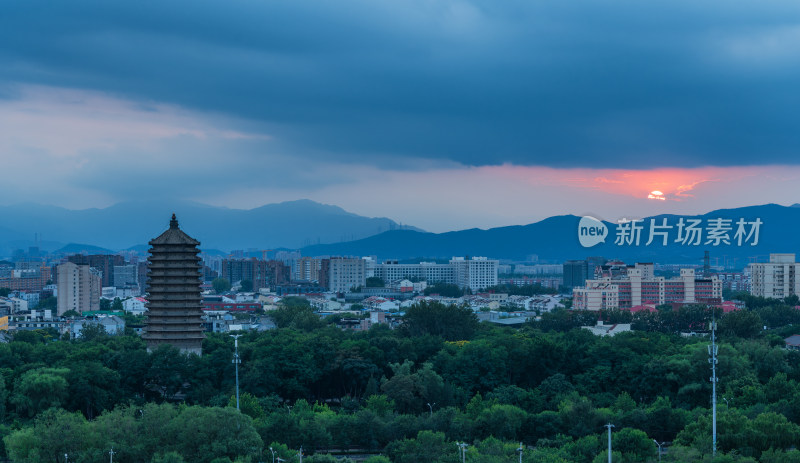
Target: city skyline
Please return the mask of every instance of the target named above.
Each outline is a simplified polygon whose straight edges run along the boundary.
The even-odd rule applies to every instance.
[[[696,214],[718,209],[770,203],[789,205],[799,201],[798,133],[790,122],[794,113],[798,31],[790,19],[800,17],[800,7],[788,1],[756,6],[682,2],[640,6],[632,2],[575,5],[463,2],[361,2],[297,4],[232,2],[222,7],[177,2],[169,5],[103,5],[82,1],[39,8],[35,2],[13,3],[0,21],[0,159],[9,175],[0,189],[2,205],[29,201],[77,209],[108,206],[121,201],[167,197],[241,209],[302,198],[335,205],[360,215],[390,218],[435,232],[531,223],[558,214],[589,214],[609,219],[665,213]]]

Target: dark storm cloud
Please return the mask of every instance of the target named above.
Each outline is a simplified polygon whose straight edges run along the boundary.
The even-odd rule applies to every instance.
[[[165,101],[197,110],[231,114],[249,120],[288,150],[304,156],[326,156],[329,160],[386,163],[393,157],[439,159],[477,165],[504,163],[574,167],[645,167],[798,163],[800,140],[797,118],[800,45],[800,4],[793,2],[670,1],[565,2],[347,1],[110,2],[104,1],[37,2],[29,0],[3,3],[0,19],[0,81],[7,83],[33,83],[104,91],[148,104]]]

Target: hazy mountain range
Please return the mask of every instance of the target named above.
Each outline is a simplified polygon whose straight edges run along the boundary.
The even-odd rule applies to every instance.
[[[649,261],[683,263],[699,263],[705,250],[711,251],[712,263],[727,261],[741,266],[754,257],[764,261],[771,252],[793,252],[800,255],[800,206],[789,207],[772,204],[714,211],[698,216],[661,215],[652,217],[659,224],[665,218],[673,227],[666,247],[658,239],[647,247],[650,218],[645,217],[640,246],[615,245],[615,224],[604,222],[608,229],[606,241],[590,248],[582,247],[578,239],[578,216],[568,215],[551,217],[532,224],[488,229],[472,229],[442,233],[429,233],[413,227],[403,226],[388,218],[369,218],[350,213],[338,207],[305,200],[298,200],[242,210],[210,206],[192,202],[128,202],[101,209],[71,210],[57,207],[28,204],[0,207],[0,256],[9,255],[16,249],[31,246],[37,233],[41,249],[69,253],[86,252],[113,252],[126,249],[147,250],[146,242],[166,229],[172,212],[176,212],[181,225],[188,233],[201,241],[203,249],[223,253],[236,249],[301,249],[303,255],[313,256],[336,255],[376,255],[381,259],[407,259],[416,257],[445,258],[461,255],[484,256],[523,262],[533,255],[544,261],[559,261],[597,256],[633,261]],[[730,238],[734,236],[736,220],[742,218],[748,221],[761,220],[758,246],[752,246],[748,243],[713,246],[705,244],[706,236],[700,246],[686,246],[674,241],[679,217],[700,219],[706,227],[710,218],[731,219]]]
[[[589,248],[582,247],[578,238],[579,217],[572,215],[556,216],[528,225],[493,228],[488,230],[472,229],[438,234],[407,230],[388,231],[378,235],[351,242],[309,246],[302,249],[303,255],[377,255],[379,259],[390,258],[405,259],[419,256],[443,257],[471,255],[522,261],[535,254],[541,260],[559,261],[597,256],[621,259],[625,261],[653,261],[667,263],[700,263],[705,249],[711,252],[712,264],[727,262],[740,267],[753,258],[765,261],[769,253],[786,252],[800,253],[800,207],[796,205],[790,207],[770,204],[766,205],[719,210],[698,216],[657,215],[653,217],[659,225],[665,217],[674,228],[666,246],[658,239],[647,247],[650,217],[643,220],[645,225],[639,246],[619,246],[615,244],[614,224],[604,221],[610,233],[605,242]],[[730,245],[721,244],[717,246],[707,245],[705,233],[699,246],[689,246],[674,242],[677,237],[677,223],[680,217],[700,219],[705,228],[708,219],[731,219]],[[739,247],[733,238],[737,228],[735,224],[740,218],[749,221],[761,220],[758,245],[752,247],[748,242]]]
[[[71,210],[59,207],[27,204],[0,207],[0,256],[10,254],[15,249],[34,245],[37,235],[41,249],[52,251],[65,247],[64,252],[101,252],[105,249],[115,251],[133,248],[146,250],[146,243],[168,227],[171,214],[175,212],[183,229],[202,242],[201,248],[226,250],[253,248],[257,249],[296,248],[317,243],[329,243],[359,239],[402,227],[389,218],[369,218],[350,213],[336,206],[321,204],[306,199],[266,205],[247,210],[225,208],[183,201],[143,202],[127,202],[100,209]]]

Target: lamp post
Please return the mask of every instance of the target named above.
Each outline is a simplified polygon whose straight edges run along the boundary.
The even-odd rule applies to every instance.
[[[456,442],[456,444],[460,449],[462,459],[462,463],[465,463],[465,456],[466,448],[469,446],[467,445],[469,444]]]
[[[235,342],[235,350],[234,357],[232,363],[234,363],[235,367],[236,394],[236,407],[238,411],[240,409],[239,390],[238,365],[242,362],[238,353],[238,338],[242,336],[240,333],[236,335],[229,335],[234,338]]]
[[[726,405],[726,409],[730,408],[729,407],[729,399],[728,399],[724,397],[723,398],[724,402],[725,400]]]
[[[275,452],[271,446],[269,449],[272,455],[272,463],[275,463]]]
[[[65,463],[68,463],[68,454],[66,453],[64,453],[64,459]]]
[[[303,459],[303,453],[302,446],[301,446],[297,455],[299,458],[299,463],[302,463]]]
[[[114,452],[113,447],[112,447],[109,452],[110,459],[110,463],[113,463],[113,455],[117,454]]]
[[[653,439],[653,442],[657,445],[658,449],[658,461],[661,462],[662,452],[662,447],[666,442],[659,443],[657,440]]]
[[[437,405],[436,404],[435,401],[433,404],[429,403],[427,403],[428,408],[429,407],[430,411],[430,415],[432,418],[433,410],[433,406]]]
[[[519,454],[519,463],[522,463],[522,458],[524,449],[521,441],[519,447],[517,450],[517,451]]]
[[[611,432],[611,428],[615,427],[613,424],[609,423],[603,426],[608,429],[608,463],[612,463],[612,447]]]

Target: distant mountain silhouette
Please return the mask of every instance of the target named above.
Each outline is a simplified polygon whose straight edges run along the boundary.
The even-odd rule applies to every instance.
[[[363,238],[388,230],[402,228],[399,224],[387,218],[369,218],[348,212],[339,207],[317,203],[308,199],[266,205],[250,210],[231,209],[184,201],[148,201],[119,203],[103,209],[70,210],[63,208],[29,203],[10,206],[0,206],[0,216],[3,220],[0,230],[0,256],[9,254],[14,249],[34,245],[34,236],[48,240],[47,245],[40,241],[43,249],[52,251],[68,243],[89,243],[93,246],[115,250],[143,246],[167,228],[171,214],[176,213],[182,228],[188,233],[202,242],[201,248],[226,250],[255,248],[259,249],[294,248],[317,243],[331,243]]]
[[[732,239],[736,229],[735,222],[742,217],[749,221],[758,218],[763,222],[757,246],[731,244],[717,246],[705,245],[705,233],[702,246],[686,246],[673,242],[677,232],[675,228],[667,246],[656,240],[651,246],[645,246],[650,217],[646,218],[640,246],[616,246],[613,224],[606,222],[610,235],[605,242],[590,248],[581,247],[578,238],[578,224],[580,217],[571,215],[551,217],[531,225],[502,227],[485,230],[475,229],[435,234],[406,230],[389,231],[378,235],[351,242],[309,246],[302,249],[302,255],[376,255],[381,259],[405,259],[417,256],[442,257],[471,255],[521,261],[532,255],[537,255],[540,259],[559,262],[569,259],[581,259],[591,256],[601,256],[629,261],[653,261],[665,263],[700,263],[705,249],[711,251],[712,263],[726,259],[737,266],[743,266],[752,258],[765,262],[769,253],[786,252],[800,253],[800,208],[770,204],[766,205],[718,210],[694,218],[705,220],[715,218],[732,219],[734,229],[730,234]],[[653,217],[660,224],[665,217],[669,224],[675,226],[679,217],[689,218],[690,216],[660,215]]]

